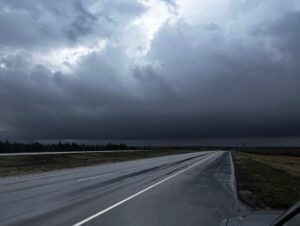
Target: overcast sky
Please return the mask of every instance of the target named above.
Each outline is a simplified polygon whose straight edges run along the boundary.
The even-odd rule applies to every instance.
[[[255,137],[300,137],[300,0],[126,0],[0,0],[0,137],[39,139],[139,139],[210,138]]]

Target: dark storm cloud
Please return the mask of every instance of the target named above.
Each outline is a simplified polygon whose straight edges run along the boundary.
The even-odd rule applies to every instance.
[[[81,2],[77,1],[74,1],[74,8],[78,13],[75,18],[71,25],[67,31],[68,36],[71,40],[76,41],[78,37],[87,35],[93,31],[93,27],[95,27],[97,21],[97,17],[96,17],[87,10],[84,7]]]
[[[0,60],[0,101],[0,133],[4,137],[9,135],[30,138],[94,138],[98,139],[127,138],[175,138],[230,137],[300,136],[300,98],[299,31],[300,19],[299,12],[293,8],[293,1],[289,1],[289,8],[280,11],[281,3],[277,1],[260,1],[255,4],[250,1],[232,3],[230,15],[226,23],[215,20],[192,24],[183,18],[172,21],[166,21],[155,35],[150,44],[150,48],[142,63],[136,63],[125,45],[137,41],[127,37],[130,31],[123,28],[147,11],[145,7],[133,1],[104,1],[99,10],[94,13],[89,4],[95,1],[40,1],[34,6],[27,1],[11,1],[1,1],[0,26],[0,51],[4,53]],[[108,39],[106,48],[100,51],[96,50],[82,56],[71,71],[55,70],[46,65],[34,63],[34,51],[44,48],[48,49],[84,43],[103,37]],[[272,7],[267,16],[262,9]],[[178,7],[175,1],[167,1],[171,5]]]
[[[133,15],[137,16],[146,9],[140,4],[129,1],[101,1],[101,10],[96,13],[90,12],[85,5],[90,5],[91,2],[95,3],[96,1],[90,1],[68,0],[64,1],[52,0],[54,1],[37,0],[34,4],[29,0],[2,0],[0,3],[0,46],[9,47],[29,48],[31,52],[33,47],[42,48],[52,48],[56,46],[62,46],[72,44],[68,42],[82,42],[88,39],[92,39],[104,37],[110,37],[118,31],[117,20],[120,26],[127,22]]]
[[[300,56],[300,44],[298,40],[300,40],[300,11],[292,11],[283,15],[274,23],[272,23],[262,28],[258,28],[257,33],[261,35],[269,36],[273,38],[274,45],[276,45],[280,51],[288,55],[293,59],[298,60]]]

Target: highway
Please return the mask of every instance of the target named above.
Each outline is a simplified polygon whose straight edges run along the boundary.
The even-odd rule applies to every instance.
[[[219,225],[223,218],[246,214],[249,210],[238,201],[235,188],[234,170],[230,153],[221,151],[214,152],[201,152],[160,157],[70,169],[23,176],[0,178],[0,225],[26,225],[30,226],[41,225],[63,225],[78,226],[82,225],[127,226],[210,226]]]

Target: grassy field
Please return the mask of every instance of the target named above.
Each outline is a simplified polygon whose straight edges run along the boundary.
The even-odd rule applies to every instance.
[[[90,153],[62,154],[41,155],[7,156],[0,156],[0,176],[9,176],[32,173],[42,172],[59,169],[77,167],[100,164],[104,163],[122,161],[153,157],[192,152],[196,152],[191,150],[151,150],[145,151],[128,152],[124,152],[120,151],[116,152]]]
[[[290,174],[295,176],[300,177],[300,157],[286,156],[279,155],[275,156],[276,155],[271,156],[267,156],[264,155],[260,156],[256,156],[255,160],[268,165],[275,168],[283,170]]]
[[[300,147],[245,147],[243,148],[235,148],[234,150],[248,153],[252,154],[267,155],[273,155],[277,156],[280,155],[287,156],[291,156],[300,157]]]
[[[238,152],[233,152],[233,158],[236,170],[237,186],[240,198],[253,208],[258,209],[286,209],[295,203],[300,200],[300,157],[268,155],[261,155]]]

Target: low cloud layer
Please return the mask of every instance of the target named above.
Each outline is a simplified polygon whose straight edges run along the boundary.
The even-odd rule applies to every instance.
[[[37,139],[63,139],[67,138],[82,139],[148,139],[258,137],[279,137],[300,136],[300,5],[298,0],[288,0],[283,2],[279,0],[241,1],[226,0],[220,1],[201,1],[195,4],[193,0],[153,1],[133,0],[107,1],[86,0],[48,1],[38,0],[34,6],[29,0],[0,0],[0,137],[15,137]]]

